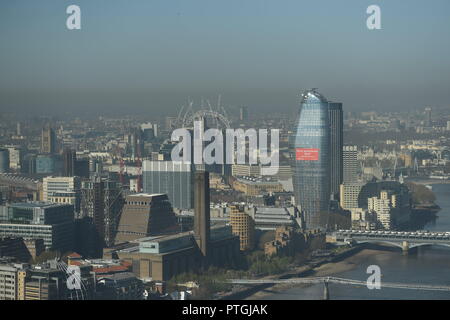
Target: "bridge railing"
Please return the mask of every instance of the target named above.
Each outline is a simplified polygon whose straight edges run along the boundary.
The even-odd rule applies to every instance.
[[[310,277],[306,278],[275,279],[231,279],[226,282],[233,284],[251,285],[264,284],[312,284],[331,283],[336,284],[358,286],[363,287],[367,287],[367,281],[363,281],[359,280],[342,278],[336,277]],[[441,286],[424,284],[404,283],[382,282],[380,284],[381,288],[407,289],[410,290],[439,291],[450,291],[450,286]]]

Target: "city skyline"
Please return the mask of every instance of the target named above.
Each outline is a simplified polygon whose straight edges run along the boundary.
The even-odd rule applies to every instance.
[[[330,0],[137,0],[3,1],[0,5],[0,158],[0,300],[127,300],[156,301],[151,305],[168,316],[223,316],[282,315],[288,309],[275,309],[275,303],[226,302],[232,300],[338,300],[407,299],[448,300],[450,296],[450,204],[450,40],[449,35],[450,1]],[[156,300],[211,300],[203,302],[163,305]]]

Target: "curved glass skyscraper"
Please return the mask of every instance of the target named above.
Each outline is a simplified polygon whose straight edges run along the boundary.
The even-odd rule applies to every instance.
[[[305,215],[306,228],[311,229],[325,229],[327,225],[330,196],[330,129],[328,109],[328,102],[324,97],[313,89],[303,93],[300,105],[300,112],[299,117],[292,141],[293,143],[293,161],[292,165],[293,173],[293,181],[294,193],[296,204],[300,206]]]

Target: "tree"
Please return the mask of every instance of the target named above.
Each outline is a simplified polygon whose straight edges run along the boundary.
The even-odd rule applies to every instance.
[[[417,205],[424,204],[433,204],[436,199],[436,198],[432,190],[428,189],[426,186],[409,182],[408,181],[407,185],[412,195],[412,198],[413,204]]]

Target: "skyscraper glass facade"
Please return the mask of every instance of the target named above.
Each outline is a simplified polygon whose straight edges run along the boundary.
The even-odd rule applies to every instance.
[[[339,194],[339,189],[343,179],[343,116],[342,103],[330,102],[329,105],[330,136],[330,157],[331,161],[330,176],[330,183],[331,193],[336,199]]]
[[[292,164],[294,193],[296,204],[300,206],[305,216],[306,227],[309,229],[325,229],[327,225],[330,196],[330,128],[328,101],[320,94],[314,90],[309,90],[302,94],[299,117],[294,134],[292,152],[293,150]]]
[[[165,161],[143,161],[143,191],[150,194],[157,193],[164,193],[168,195],[169,200],[174,208],[183,209],[193,209],[193,192],[192,185],[193,181],[192,177],[193,171],[193,167],[189,164],[179,162]]]

